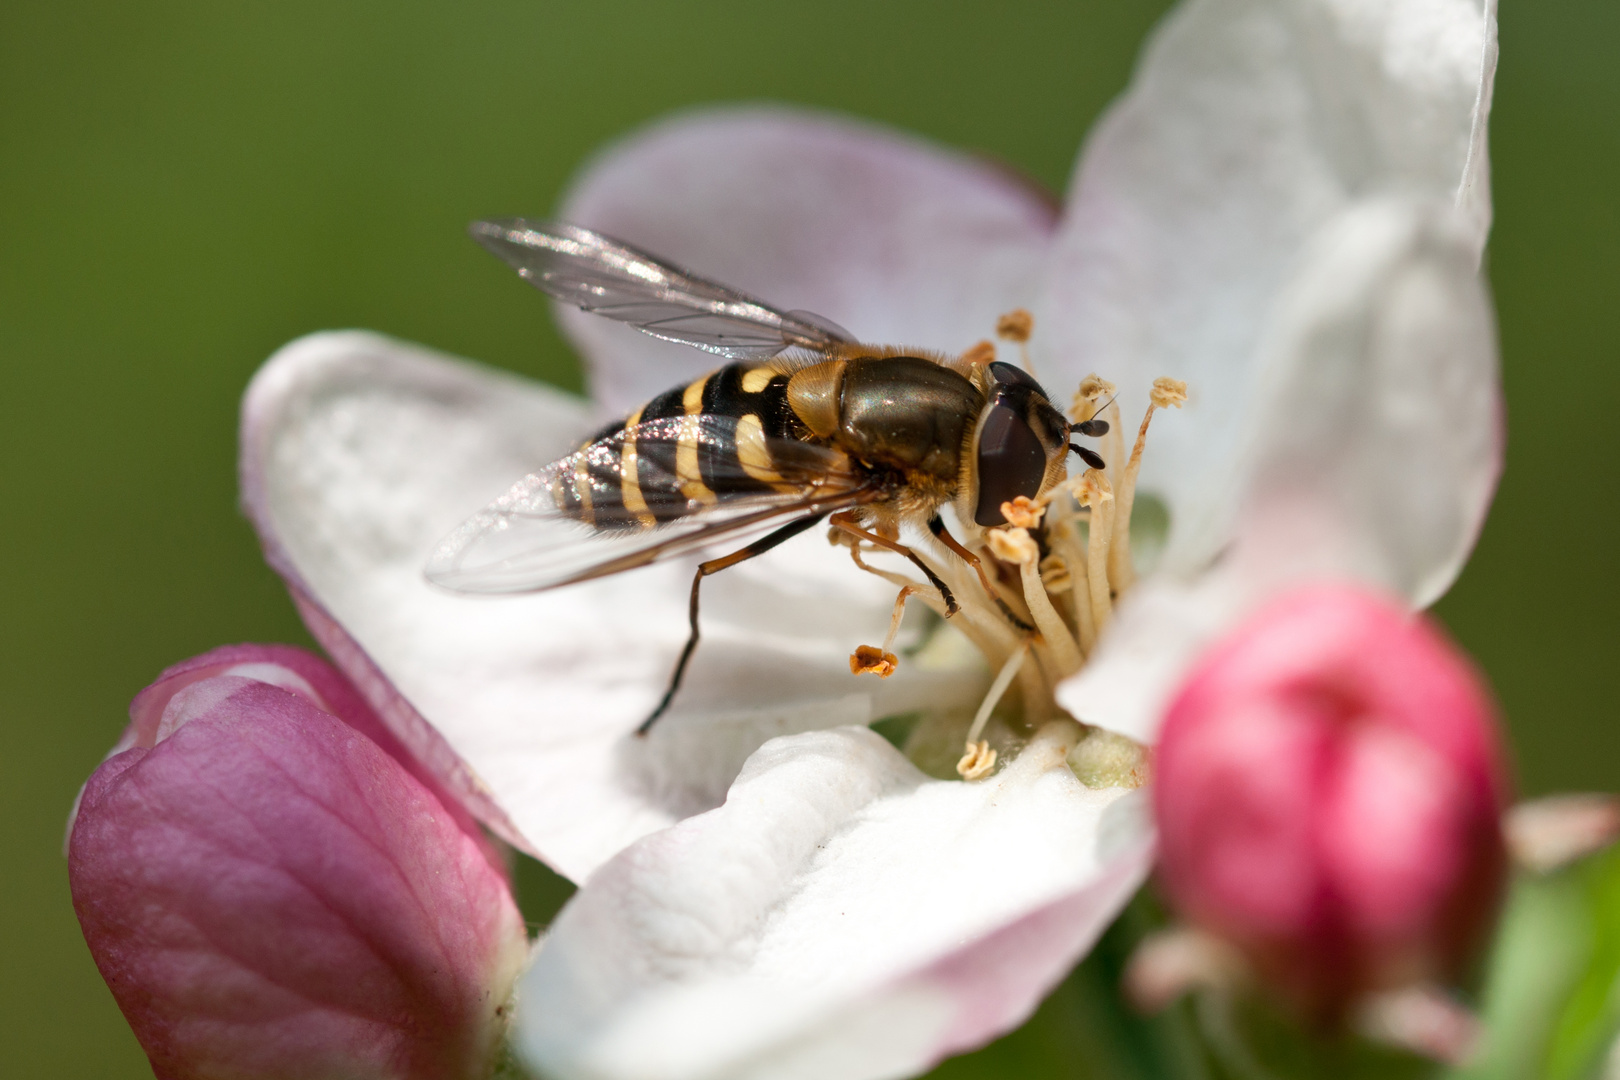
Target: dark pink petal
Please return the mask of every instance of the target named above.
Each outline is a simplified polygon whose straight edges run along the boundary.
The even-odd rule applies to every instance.
[[[75,908],[97,964],[161,1077],[480,1077],[503,1032],[506,998],[527,951],[523,927],[502,874],[435,795],[367,736],[312,703],[311,693],[336,709],[352,692],[312,658],[285,651],[237,646],[172,669],[137,701],[135,730],[164,727],[160,741],[115,753],[88,782],[70,838],[69,869]],[[240,672],[261,663],[279,686]]]
[[[1189,918],[1246,950],[1262,971],[1309,1012],[1333,1016],[1360,993],[1421,980],[1458,977],[1494,914],[1505,864],[1499,817],[1506,803],[1506,788],[1491,701],[1470,665],[1431,625],[1382,597],[1350,586],[1317,586],[1291,594],[1266,609],[1204,656],[1170,709],[1157,753],[1154,797],[1161,831],[1162,879],[1176,906]]]

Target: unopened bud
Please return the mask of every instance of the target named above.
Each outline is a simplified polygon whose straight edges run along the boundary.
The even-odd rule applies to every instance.
[[[489,1075],[505,1033],[512,985],[527,956],[527,937],[501,865],[457,811],[366,732],[382,733],[381,722],[343,678],[317,658],[284,646],[232,646],[171,669],[136,699],[127,736],[87,783],[71,828],[68,869],[73,902],[92,955],[158,1075],[172,1079],[367,1076],[427,1080],[473,1080]]]
[[[1160,830],[1162,881],[1173,904],[1189,921],[1239,947],[1262,978],[1307,1016],[1337,1022],[1368,993],[1456,979],[1491,925],[1503,882],[1505,861],[1500,816],[1506,799],[1493,708],[1472,666],[1433,626],[1382,598],[1348,586],[1318,586],[1283,597],[1202,657],[1168,711],[1155,759],[1155,799]]]

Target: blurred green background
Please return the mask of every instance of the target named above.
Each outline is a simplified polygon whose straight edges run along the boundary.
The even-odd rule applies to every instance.
[[[577,365],[550,327],[544,305],[463,236],[474,216],[547,212],[574,167],[601,142],[676,106],[768,97],[852,111],[1000,157],[1060,189],[1082,134],[1127,78],[1136,47],[1165,4],[1111,0],[1042,5],[871,2],[654,4],[201,2],[73,3],[6,0],[0,17],[0,485],[3,504],[0,799],[5,877],[0,893],[0,1073],[31,1077],[142,1077],[150,1072],[85,951],[69,904],[60,835],[73,793],[120,732],[128,699],[165,665],[227,641],[308,640],[234,505],[236,400],[254,368],[283,341],[320,327],[367,326],[577,388]],[[1613,0],[1510,0],[1502,14],[1502,57],[1492,134],[1497,214],[1488,265],[1499,303],[1511,432],[1507,475],[1476,557],[1439,611],[1494,681],[1511,727],[1523,791],[1620,787],[1620,731],[1614,721],[1620,428],[1612,421],[1620,380],[1620,5]],[[947,1070],[954,1076],[1079,1074],[1053,1035],[1088,987],[1072,980],[1025,1031]],[[542,906],[553,887],[531,866],[522,875],[530,907]]]

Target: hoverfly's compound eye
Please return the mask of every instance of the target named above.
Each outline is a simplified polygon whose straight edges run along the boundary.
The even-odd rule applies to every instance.
[[[981,424],[977,463],[979,483],[979,495],[975,513],[975,523],[986,527],[1005,524],[1000,505],[1021,496],[1032,498],[1038,494],[1047,468],[1046,449],[1026,420],[1014,409],[999,403],[988,409]]]

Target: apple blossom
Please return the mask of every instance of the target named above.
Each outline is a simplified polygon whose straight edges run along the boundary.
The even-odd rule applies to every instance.
[[[1160,879],[1175,908],[1194,923],[1239,948],[1263,977],[1306,1015],[1339,1021],[1366,995],[1424,983],[1455,983],[1473,959],[1497,910],[1506,864],[1501,820],[1508,794],[1491,702],[1470,664],[1435,628],[1383,596],[1347,586],[1322,585],[1294,591],[1264,608],[1204,655],[1170,706],[1156,751],[1154,801],[1160,836]]]
[[[965,352],[1000,331],[1060,399],[1083,385],[1081,420],[1118,388],[1108,472],[1087,472],[1041,508],[1066,558],[1048,562],[1028,529],[972,538],[1043,632],[1030,642],[970,613],[948,623],[915,618],[879,650],[899,657],[891,678],[851,677],[849,654],[889,627],[898,584],[856,571],[850,553],[810,533],[709,580],[702,641],[678,702],[644,740],[630,734],[657,700],[682,639],[690,568],[677,562],[532,596],[477,600],[434,592],[421,573],[438,539],[522,475],[570,450],[594,428],[712,367],[711,357],[569,309],[558,317],[585,357],[593,403],[367,333],[320,334],[288,345],[255,378],[243,410],[243,502],[311,630],[407,744],[495,830],[585,886],[557,922],[525,984],[520,1039],[538,1065],[564,1078],[903,1075],[1015,1025],[1100,931],[1144,874],[1152,844],[1137,785],[1163,708],[1199,650],[1279,589],[1322,572],[1384,586],[1420,605],[1439,595],[1467,555],[1494,486],[1500,447],[1492,313],[1476,271],[1490,214],[1484,137],[1495,58],[1494,5],[1467,0],[1352,5],[1336,0],[1191,0],[1154,33],[1130,89],[1088,140],[1062,213],[1000,169],[872,125],[785,108],[719,109],[672,118],[607,150],[586,169],[558,213],[786,307],[816,310],[867,340]],[[1018,682],[1018,711],[995,718],[956,776],[952,770],[993,674]],[[859,727],[904,715],[916,720],[903,752]],[[1182,407],[1154,424],[1139,455],[1123,427],[1154,405]],[[1131,528],[1155,506],[1163,536]],[[921,541],[936,566],[967,574]]]
[[[159,1076],[170,1080],[211,1077],[486,1077],[504,1038],[511,987],[528,954],[524,929],[501,867],[468,817],[413,774],[416,764],[390,755],[395,741],[343,678],[317,658],[287,646],[232,646],[172,667],[135,699],[126,736],[86,785],[70,829],[69,870],[74,904],[92,954]]]

